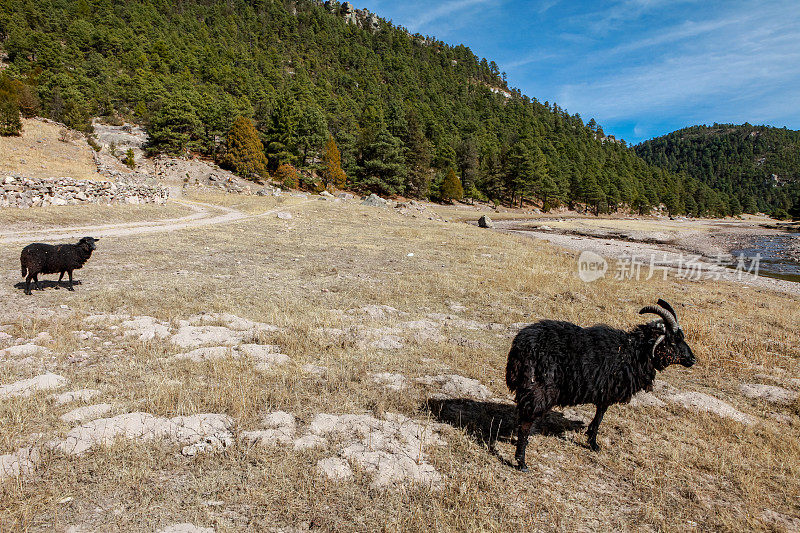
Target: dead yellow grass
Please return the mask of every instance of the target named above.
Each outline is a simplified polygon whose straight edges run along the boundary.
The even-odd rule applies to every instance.
[[[284,194],[278,197],[263,197],[255,195],[233,194],[228,194],[211,189],[199,189],[189,188],[184,191],[186,200],[221,206],[238,210],[249,215],[258,215],[270,210],[274,209],[279,206],[284,206],[288,207],[303,202],[303,198]],[[253,191],[261,188],[257,184],[253,184]]]
[[[12,174],[30,177],[47,178],[70,177],[77,179],[101,180],[105,178],[98,173],[93,160],[92,151],[84,137],[74,132],[70,141],[64,142],[59,139],[64,127],[37,119],[23,119],[23,131],[21,136],[0,138],[0,174]]]
[[[531,474],[519,474],[502,462],[513,457],[513,441],[506,425],[492,451],[484,433],[453,419],[446,446],[426,452],[446,482],[441,492],[417,488],[386,492],[375,490],[361,471],[352,482],[330,483],[313,469],[323,452],[237,447],[191,460],[175,453],[175,446],[121,442],[74,460],[50,455],[32,478],[0,484],[0,524],[11,530],[48,531],[78,524],[90,530],[156,530],[168,524],[187,521],[224,531],[305,525],[331,531],[598,530],[782,530],[769,511],[790,518],[800,513],[800,422],[796,406],[780,407],[745,398],[738,393],[739,383],[798,376],[800,304],[796,298],[722,283],[687,283],[674,280],[581,282],[576,275],[575,255],[520,236],[495,233],[470,226],[407,219],[389,211],[321,201],[290,207],[291,221],[268,216],[233,224],[150,236],[106,239],[78,277],[85,281],[74,293],[50,290],[25,299],[8,281],[0,289],[0,323],[11,324],[13,335],[29,337],[46,330],[54,337],[48,369],[70,378],[70,389],[99,387],[118,412],[141,410],[162,416],[214,412],[232,415],[239,429],[254,429],[262,415],[281,408],[308,422],[317,413],[401,413],[417,419],[436,418],[426,407],[424,391],[390,392],[370,380],[369,372],[398,372],[410,377],[447,372],[478,379],[500,397],[505,396],[504,369],[510,338],[502,331],[445,329],[445,335],[481,342],[463,347],[447,342],[408,342],[403,350],[388,352],[362,347],[348,340],[324,344],[312,331],[318,327],[346,327],[353,322],[342,311],[370,304],[391,305],[416,320],[433,313],[449,313],[452,301],[468,307],[460,316],[483,323],[528,322],[544,317],[628,327],[639,322],[638,309],[661,296],[675,305],[700,363],[690,370],[670,368],[660,376],[676,387],[710,393],[758,419],[752,427],[677,407],[653,408],[612,407],[600,432],[601,453],[587,451],[580,431],[532,436],[528,454]],[[167,359],[177,350],[161,340],[143,344],[108,328],[93,328],[100,340],[80,343],[69,332],[87,328],[80,318],[93,313],[125,312],[174,321],[198,312],[224,312],[284,327],[259,339],[280,345],[294,363],[270,373],[254,372],[248,360],[195,363]],[[0,401],[0,453],[9,453],[40,434],[63,434],[70,427],[57,417],[72,407],[56,409],[41,395]],[[272,198],[225,196],[226,204],[255,214],[275,207]],[[31,376],[26,369],[0,362],[0,384]],[[329,367],[326,379],[315,379],[300,368],[306,362]],[[17,248],[0,246],[1,264],[15,264]],[[393,326],[400,318],[363,319],[368,327]],[[475,407],[504,413],[507,425],[512,412],[501,402]],[[90,354],[86,363],[69,363],[69,356],[81,348]],[[587,419],[593,410],[582,406],[566,416]],[[33,318],[50,308],[55,315]],[[196,195],[209,202],[219,197]]]

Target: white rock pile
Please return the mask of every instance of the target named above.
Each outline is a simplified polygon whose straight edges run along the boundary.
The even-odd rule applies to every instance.
[[[125,203],[130,204],[165,203],[168,197],[168,189],[160,184],[129,181],[121,179],[117,181],[106,181],[78,180],[67,177],[52,179],[12,176],[0,177],[0,207],[12,207],[21,208],[68,205],[75,205],[84,203],[111,204]]]

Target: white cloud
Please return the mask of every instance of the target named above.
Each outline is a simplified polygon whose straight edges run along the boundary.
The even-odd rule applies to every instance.
[[[494,3],[490,0],[451,0],[422,13],[408,23],[409,31],[416,32],[427,25],[435,21],[458,13],[471,7],[480,5]]]
[[[783,123],[800,120],[796,102],[800,100],[800,34],[795,30],[800,24],[800,9],[784,9],[784,5],[756,10],[744,9],[728,13],[717,19],[700,22],[685,21],[670,27],[652,29],[653,34],[624,44],[611,45],[607,50],[596,50],[580,65],[573,65],[573,70],[580,73],[578,80],[561,85],[558,102],[568,109],[597,117],[601,123],[611,121],[632,121],[643,134],[645,116],[655,123],[678,118],[696,122],[739,121]]]

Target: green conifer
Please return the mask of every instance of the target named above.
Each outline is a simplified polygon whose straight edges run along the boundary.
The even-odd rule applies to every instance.
[[[223,163],[239,175],[248,178],[266,173],[267,162],[259,136],[251,120],[245,117],[240,116],[234,122],[227,136],[227,150],[222,159]]]
[[[456,175],[452,167],[448,171],[441,188],[441,193],[442,199],[446,201],[461,200],[464,195],[464,190],[460,180]]]

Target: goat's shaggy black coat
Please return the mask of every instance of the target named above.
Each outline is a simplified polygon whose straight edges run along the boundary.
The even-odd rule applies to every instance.
[[[596,435],[606,409],[612,404],[628,402],[634,394],[651,386],[657,372],[675,362],[690,367],[695,361],[679,327],[673,330],[660,321],[637,326],[629,332],[602,325],[585,328],[563,321],[543,320],[521,330],[515,338],[509,353],[506,371],[506,384],[516,395],[519,422],[518,441],[516,457],[519,468],[525,469],[525,451],[531,426],[554,406],[566,406],[589,403],[597,406],[597,412],[587,431],[591,448],[597,450]]]
[[[91,256],[92,252],[96,247],[94,237],[85,237],[75,244],[52,245],[40,243],[34,243],[27,246],[22,250],[20,258],[22,276],[26,277],[25,294],[31,295],[30,283],[34,281],[38,290],[43,290],[38,279],[38,274],[49,274],[60,273],[58,282],[60,283],[65,272],[69,274],[69,281],[68,290],[73,291],[73,270],[80,269]]]

